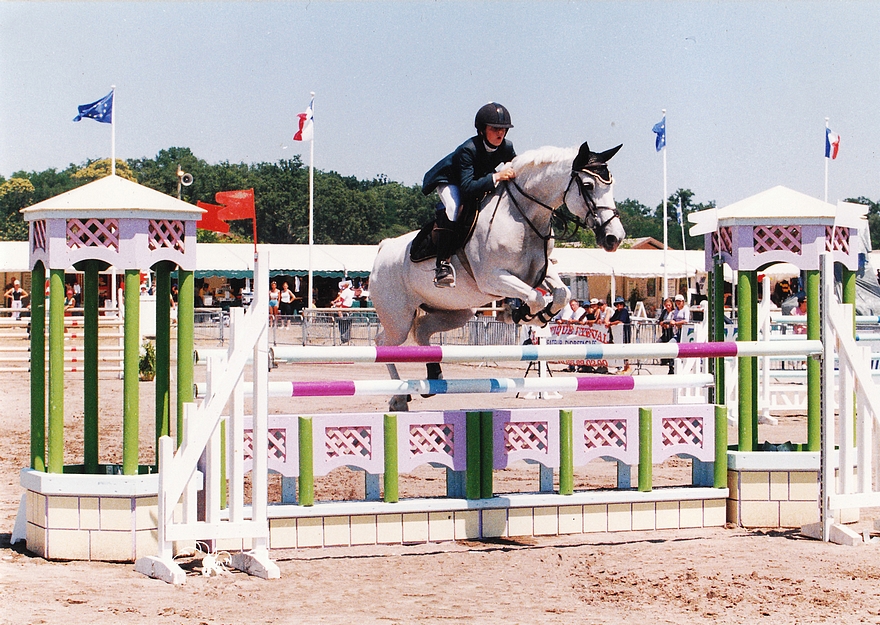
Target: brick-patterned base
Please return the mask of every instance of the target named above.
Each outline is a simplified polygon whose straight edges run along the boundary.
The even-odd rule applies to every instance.
[[[21,482],[26,490],[26,540],[28,550],[44,558],[54,560],[85,560],[131,562],[142,556],[153,555],[157,552],[158,476],[50,474],[25,469],[21,473]]]
[[[585,492],[567,496],[540,494],[521,494],[471,501],[453,499],[437,500],[408,500],[393,504],[366,502],[329,503],[306,507],[280,505],[270,507],[270,548],[295,548],[435,542],[487,538],[504,538],[686,528],[719,527],[725,524],[727,489],[695,488],[691,487],[648,492],[624,491]]]
[[[819,521],[818,485],[819,481],[819,454],[815,452],[728,452],[728,484],[730,495],[727,504],[727,521],[743,527],[798,527]]]
[[[569,496],[550,494],[515,494],[480,500],[446,499],[407,500],[392,504],[380,502],[346,502],[320,503],[310,507],[283,504],[270,506],[270,548],[296,548],[388,544],[406,544],[500,537],[569,535],[587,533],[710,527],[724,526],[728,489],[685,487],[642,492],[626,490],[580,492]],[[49,474],[23,469],[20,483],[26,488],[27,548],[41,557],[54,560],[91,560],[128,562],[157,553],[157,476],[110,476]],[[232,551],[251,549],[251,539],[224,539],[217,542],[217,548]]]

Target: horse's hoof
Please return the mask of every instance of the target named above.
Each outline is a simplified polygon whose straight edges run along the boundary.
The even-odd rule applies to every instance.
[[[393,396],[389,402],[389,412],[408,412],[408,402],[412,401],[410,395],[405,396],[401,395],[396,395],[398,396]]]
[[[441,367],[440,363],[426,363],[427,377],[428,380],[442,380],[443,376]],[[429,398],[434,396],[436,394],[430,393],[432,394],[421,394],[421,397],[425,398]]]

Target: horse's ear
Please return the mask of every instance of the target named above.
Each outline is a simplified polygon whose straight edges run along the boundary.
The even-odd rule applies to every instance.
[[[623,143],[619,145],[596,155],[596,160],[603,163],[607,163],[610,159],[614,157],[619,150],[623,147]]]
[[[585,141],[580,147],[579,151],[572,164],[572,171],[579,171],[583,169],[592,162],[594,162],[594,156],[591,152],[587,142]]]

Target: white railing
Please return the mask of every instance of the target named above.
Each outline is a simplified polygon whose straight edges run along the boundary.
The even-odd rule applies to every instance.
[[[244,500],[244,368],[251,363],[254,386],[265,387],[268,381],[267,307],[268,303],[268,259],[255,259],[255,296],[248,310],[240,308],[231,310],[231,343],[227,356],[214,355],[209,360],[205,398],[200,404],[189,403],[184,406],[184,437],[176,451],[174,438],[161,437],[159,445],[158,555],[137,559],[136,571],[177,584],[185,582],[185,573],[173,559],[174,541],[204,541],[208,543],[225,538],[250,539],[251,551],[232,554],[231,566],[262,578],[279,578],[280,570],[268,557],[269,527],[267,512],[268,500],[268,430],[267,423],[268,405],[265,393],[253,394],[253,467],[250,515],[246,518]],[[231,403],[231,412],[226,420],[232,447],[229,460],[227,509],[221,508],[222,467],[221,431],[225,408]],[[205,493],[203,510],[198,510],[197,493],[202,488]],[[204,473],[199,471],[200,461],[204,454]]]
[[[823,320],[822,333],[824,348],[822,379],[823,386],[820,500],[822,539],[828,541],[840,511],[846,509],[880,506],[880,463],[878,457],[877,421],[880,416],[880,394],[872,376],[870,347],[860,346],[854,338],[854,314],[852,305],[837,304],[834,292],[832,256],[827,254],[823,259],[821,278],[822,296],[820,313]],[[837,352],[839,382],[836,395],[838,411],[836,423],[831,391],[834,380],[835,347]]]

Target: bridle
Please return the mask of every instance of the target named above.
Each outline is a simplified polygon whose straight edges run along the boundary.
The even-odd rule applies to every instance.
[[[505,181],[504,189],[508,194],[513,204],[526,223],[544,244],[544,265],[532,287],[536,288],[544,281],[549,263],[549,256],[548,245],[553,236],[552,218],[573,222],[576,227],[590,228],[595,232],[603,228],[615,218],[619,218],[619,211],[615,206],[611,211],[611,216],[603,222],[600,221],[596,204],[592,197],[591,190],[587,188],[579,174],[583,172],[606,184],[611,184],[612,180],[610,173],[605,179],[600,171],[596,171],[589,166],[579,170],[572,170],[570,179],[563,196],[563,203],[556,209],[526,191],[513,179]],[[511,191],[511,185],[522,196],[551,213],[551,218],[548,222],[547,232],[543,234],[526,214]],[[567,209],[565,200],[573,185],[576,186],[587,207],[587,222]],[[604,163],[599,163],[596,168],[600,166],[607,172]],[[561,212],[562,207],[566,207],[566,212]],[[503,193],[498,195],[499,202]]]
[[[601,221],[598,212],[598,208],[592,196],[591,191],[584,182],[579,173],[583,172],[606,184],[611,184],[613,180],[610,174],[605,179],[600,171],[586,167],[581,170],[572,170],[568,186],[563,194],[563,202],[559,207],[554,208],[525,191],[515,180],[507,180],[505,187],[514,205],[519,213],[536,235],[546,243],[553,237],[552,223],[551,219],[547,234],[541,233],[525,213],[510,190],[510,184],[525,198],[550,212],[552,217],[564,222],[573,222],[576,228],[589,228],[595,232],[604,229],[611,221],[620,216],[617,207],[608,209],[612,213],[605,221]],[[585,221],[567,209],[566,198],[571,189],[575,184],[587,208],[587,217]],[[599,165],[607,172],[604,163]],[[566,208],[565,213],[560,209]]]

